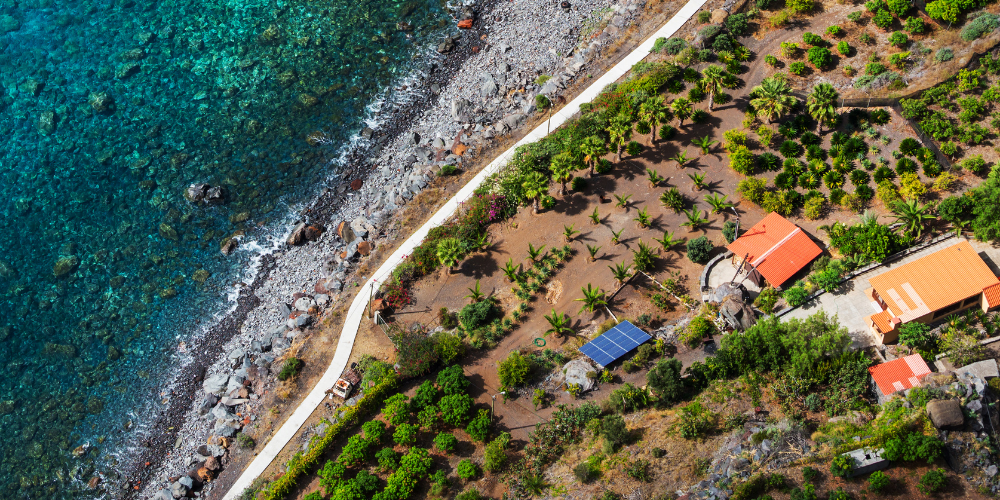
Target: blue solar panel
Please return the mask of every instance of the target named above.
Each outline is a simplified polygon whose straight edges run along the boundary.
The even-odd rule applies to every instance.
[[[589,342],[580,348],[580,352],[587,356],[600,365],[607,366],[625,354],[651,338],[648,334],[627,321],[623,321],[615,327]]]

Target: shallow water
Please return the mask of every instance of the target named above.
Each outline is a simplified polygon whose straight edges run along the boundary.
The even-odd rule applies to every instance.
[[[330,175],[347,142],[363,125],[372,102],[385,100],[387,87],[422,64],[420,55],[454,24],[440,0],[164,1],[160,2],[30,0],[0,3],[0,137],[4,137],[0,175],[0,423],[0,491],[8,498],[66,498],[90,496],[82,489],[94,470],[106,471],[116,452],[139,441],[136,432],[163,396],[159,393],[185,343],[226,306],[226,296],[250,258],[246,249],[226,258],[219,251],[222,240],[245,230],[251,239],[287,220],[289,208],[310,198]],[[196,181],[224,187],[227,203],[216,206],[189,203],[183,189]],[[95,447],[82,457],[74,457],[72,451],[86,442]]]

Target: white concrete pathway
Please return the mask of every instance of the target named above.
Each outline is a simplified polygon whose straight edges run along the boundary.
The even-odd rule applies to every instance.
[[[627,73],[633,65],[643,60],[650,52],[656,39],[662,37],[669,38],[691,17],[700,10],[707,0],[690,0],[662,27],[563,108],[553,113],[551,117],[494,160],[448,201],[422,226],[397,249],[372,275],[355,298],[347,314],[335,354],[326,372],[314,388],[233,484],[223,500],[234,500],[262,473],[298,431],[303,424],[324,399],[326,390],[332,386],[346,367],[364,314],[371,289],[389,276],[394,268],[421,243],[431,228],[441,225],[454,215],[461,203],[470,198],[487,177],[496,172],[511,158],[517,147],[541,140],[552,130],[556,129],[579,111],[581,104],[592,102],[607,85],[615,82]]]

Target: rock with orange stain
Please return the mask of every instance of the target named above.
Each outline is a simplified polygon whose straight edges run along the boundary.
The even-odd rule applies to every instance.
[[[466,20],[459,21],[457,25],[458,28],[465,29],[471,29],[473,25],[473,20],[471,19],[464,19]]]

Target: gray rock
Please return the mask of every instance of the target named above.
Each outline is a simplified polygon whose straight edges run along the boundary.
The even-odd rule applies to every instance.
[[[351,222],[350,226],[356,237],[364,239],[369,234],[370,225],[367,220],[363,217],[358,217]]]
[[[222,426],[217,425],[212,431],[214,435],[222,437],[234,437],[240,430],[227,424],[220,425]]]
[[[245,352],[241,349],[235,349],[229,353],[228,358],[231,361],[239,361],[245,356]]]
[[[981,401],[977,399],[970,402],[966,404],[966,407],[970,410],[974,412],[978,412],[982,409],[982,405]]]
[[[150,500],[173,500],[174,498],[170,490],[168,489],[162,489],[152,496]]]
[[[185,497],[189,491],[189,487],[186,486],[178,481],[171,484],[170,491],[172,498],[177,499]]]
[[[433,146],[438,149],[443,148],[446,146],[445,142],[442,138],[438,137],[433,140]]]
[[[183,476],[177,481],[180,483],[190,489],[194,487],[194,483],[193,479],[189,476]]]
[[[482,85],[480,89],[481,95],[484,97],[491,97],[495,95],[499,92],[499,88],[493,76],[488,73],[484,73]]]
[[[316,302],[310,297],[301,297],[295,301],[294,306],[297,311],[306,312],[310,310],[311,308],[316,306]]]
[[[439,95],[441,91],[440,85],[435,83],[430,85],[430,91],[435,95]]]
[[[998,473],[998,469],[997,465],[991,465],[984,470],[985,474],[990,477],[994,477]]]
[[[296,328],[302,328],[307,326],[311,324],[313,320],[312,316],[308,314],[303,314],[295,318],[295,324]]]
[[[574,383],[579,384],[582,392],[586,392],[592,389],[594,385],[594,381],[586,376],[588,372],[596,371],[596,368],[585,358],[582,357],[571,361],[562,367],[565,375],[565,382],[567,386]]]
[[[506,127],[510,129],[514,129],[518,127],[525,120],[526,116],[523,114],[518,113],[514,113],[503,118],[502,122]]]
[[[254,339],[251,343],[251,351],[259,353],[264,351],[263,350],[261,341],[255,340]]]
[[[282,316],[286,317],[291,314],[291,309],[288,304],[282,303],[280,303],[277,308],[278,313]]]
[[[229,408],[222,402],[230,398],[223,398],[223,401],[221,401],[212,409],[211,414],[215,419],[222,420],[234,420],[238,417],[229,410]]]
[[[409,142],[414,145],[418,145],[420,142],[421,137],[420,136],[417,132],[412,132],[409,136]]]
[[[243,384],[243,381],[236,377],[230,377],[228,381],[228,385],[226,386],[225,393],[227,394],[231,394],[241,388]]]
[[[220,395],[227,386],[229,379],[229,375],[225,373],[218,373],[220,374],[213,375],[205,379],[203,383],[203,389],[205,393]]]
[[[469,101],[463,98],[459,98],[452,101],[451,108],[451,116],[456,122],[467,123],[471,121],[472,105]]]
[[[364,127],[360,133],[360,136],[365,139],[368,140],[373,136],[374,130],[369,127]]]
[[[329,303],[329,296],[325,294],[317,294],[314,299],[318,307],[326,307]]]
[[[247,403],[249,399],[225,397],[221,399],[219,404],[229,407],[241,405]]]

